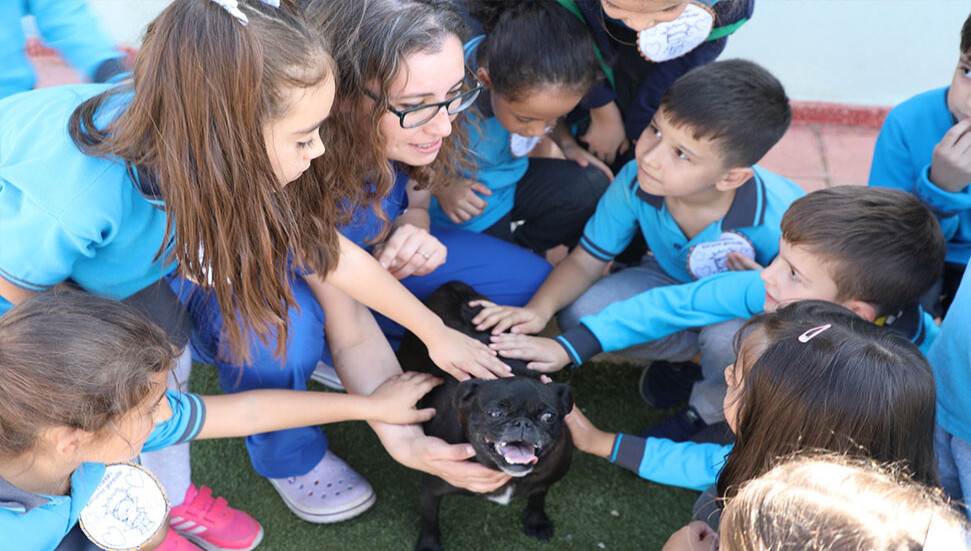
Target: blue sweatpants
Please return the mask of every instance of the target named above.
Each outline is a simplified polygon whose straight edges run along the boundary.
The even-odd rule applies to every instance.
[[[288,338],[286,360],[283,364],[274,354],[275,336],[265,345],[250,331],[250,362],[242,365],[228,361],[217,352],[223,327],[223,314],[213,293],[203,291],[191,282],[176,278],[171,280],[172,286],[193,317],[194,329],[191,341],[195,360],[215,365],[219,373],[219,384],[223,391],[230,393],[260,388],[304,389],[319,359],[330,360],[324,337],[325,313],[303,278],[294,276],[290,281],[298,308],[291,308],[288,314]],[[499,303],[521,305],[526,303],[552,268],[543,258],[516,246],[490,236],[458,229],[434,226],[431,231],[448,249],[447,262],[429,275],[406,278],[401,282],[421,300],[442,284],[454,280],[464,281]],[[326,454],[328,441],[320,427],[314,426],[260,434],[246,438],[246,444],[254,469],[263,477],[282,478],[307,474]],[[397,342],[405,330],[382,316],[378,316],[381,326],[393,341]]]

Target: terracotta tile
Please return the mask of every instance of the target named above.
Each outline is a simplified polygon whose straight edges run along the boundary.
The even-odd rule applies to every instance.
[[[793,125],[782,138],[765,156],[758,164],[778,174],[792,178],[826,178],[826,173],[822,158],[822,153],[815,129],[805,125]]]
[[[800,178],[796,177],[790,179],[804,189],[808,193],[829,187],[827,180],[818,178]]]
[[[837,126],[819,126],[818,130],[823,152],[827,174],[832,181],[849,182],[864,182],[868,181],[874,146],[879,130],[853,127]]]

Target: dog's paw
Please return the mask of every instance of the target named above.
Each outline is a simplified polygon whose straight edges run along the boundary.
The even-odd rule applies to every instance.
[[[554,531],[554,523],[541,511],[527,511],[524,517],[524,532],[527,536],[535,538],[545,542],[551,541]]]

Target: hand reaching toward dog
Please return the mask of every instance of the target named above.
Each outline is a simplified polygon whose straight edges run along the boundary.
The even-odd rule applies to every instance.
[[[491,334],[496,335],[509,331],[520,334],[532,334],[543,330],[549,322],[549,317],[544,316],[534,310],[523,307],[501,306],[487,300],[477,300],[469,302],[469,306],[479,306],[483,307],[471,321],[479,332],[492,328]]]
[[[566,424],[570,431],[575,447],[584,452],[606,458],[612,453],[616,434],[602,431],[595,426],[583,413],[578,406],[574,406],[573,410],[565,418]]]
[[[566,350],[556,341],[550,338],[521,335],[508,333],[491,336],[490,348],[496,351],[502,357],[526,361],[529,368],[543,373],[549,373],[557,371],[571,362]]]
[[[369,419],[394,424],[407,424],[420,423],[430,420],[435,414],[434,408],[415,409],[418,401],[433,388],[443,383],[443,380],[426,373],[407,372],[391,377],[385,381],[372,392],[368,398],[368,411]]]
[[[483,379],[492,379],[498,377],[507,377],[512,375],[511,368],[506,364],[496,357],[496,353],[484,344],[460,332],[446,327],[433,338],[425,341],[428,350],[429,356],[438,367],[452,375],[459,381],[463,381],[472,377]]]
[[[454,486],[467,489],[473,492],[486,493],[497,489],[510,480],[511,476],[499,471],[485,467],[478,462],[466,461],[476,455],[472,446],[468,444],[450,444],[438,438],[427,436],[412,441],[412,463],[402,462],[402,463],[439,477]]]

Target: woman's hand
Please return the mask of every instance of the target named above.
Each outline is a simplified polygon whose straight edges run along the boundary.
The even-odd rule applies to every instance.
[[[417,402],[434,387],[441,384],[443,380],[426,373],[419,373],[410,371],[388,378],[368,396],[368,419],[385,422],[391,424],[407,424],[420,423],[430,420],[435,414],[435,408],[415,409]]]
[[[432,272],[445,262],[447,258],[447,249],[439,240],[430,234],[428,230],[409,223],[403,223],[394,228],[386,240],[374,247],[372,254],[384,268],[399,280],[412,275],[425,275]]]
[[[434,194],[443,211],[454,224],[461,224],[481,214],[488,204],[487,200],[479,195],[491,196],[493,191],[480,182],[460,178],[447,188]]]
[[[451,485],[479,493],[486,493],[496,490],[511,479],[509,475],[497,470],[490,469],[476,462],[467,461],[476,455],[471,444],[449,444],[441,439],[424,435],[413,438],[397,440],[394,444],[386,446],[389,453],[401,464],[441,478]]]

